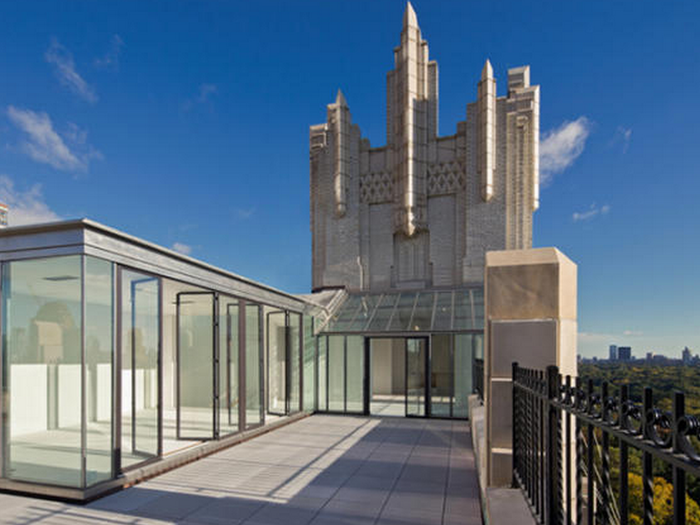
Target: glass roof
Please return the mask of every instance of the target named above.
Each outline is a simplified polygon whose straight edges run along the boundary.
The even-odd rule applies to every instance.
[[[347,298],[332,315],[327,325],[322,329],[322,333],[407,332],[421,332],[483,330],[484,302],[482,287],[458,290],[408,291],[395,291],[384,293],[350,293]]]

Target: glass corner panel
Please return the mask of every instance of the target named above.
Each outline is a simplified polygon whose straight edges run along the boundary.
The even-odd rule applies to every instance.
[[[5,474],[9,479],[74,487],[82,484],[81,425],[81,389],[82,337],[81,277],[82,269],[81,255],[10,262],[4,265],[2,300],[4,328],[3,346],[6,423]]]
[[[112,466],[112,443],[113,423],[112,419],[113,393],[113,315],[114,308],[113,299],[113,263],[86,255],[85,268],[85,330],[86,358],[85,362],[86,386],[86,485],[90,486],[113,477]]]

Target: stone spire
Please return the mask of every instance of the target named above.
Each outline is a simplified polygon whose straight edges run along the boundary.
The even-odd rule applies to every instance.
[[[496,165],[495,147],[496,143],[496,83],[490,61],[487,59],[482,71],[481,79],[478,85],[478,125],[477,170],[480,178],[481,196],[484,201],[488,201],[494,196],[494,176]]]
[[[391,166],[394,183],[394,202],[395,206],[394,229],[402,232],[408,237],[412,237],[416,232],[427,228],[426,162],[428,140],[435,140],[437,133],[437,65],[434,61],[429,61],[428,44],[422,38],[415,11],[409,1],[404,14],[400,45],[394,50],[395,69],[387,75],[387,143],[391,153]]]
[[[351,117],[347,102],[340,88],[336,97],[335,103],[328,105],[328,126],[332,133],[334,145],[333,165],[334,171],[333,183],[336,217],[344,217],[347,210],[347,192],[350,169],[350,154],[349,139],[351,124]]]

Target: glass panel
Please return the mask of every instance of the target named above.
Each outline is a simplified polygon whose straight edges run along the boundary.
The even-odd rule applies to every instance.
[[[381,295],[366,295],[361,297],[359,309],[351,326],[348,327],[348,331],[363,331],[373,313]]]
[[[197,294],[183,293],[178,295],[179,311],[178,364],[179,380],[178,387],[179,409],[179,438],[184,439],[213,438],[214,416],[213,412],[214,394],[214,338],[213,329],[214,325],[213,312],[214,295],[210,293]]]
[[[409,328],[409,324],[412,316],[414,303],[416,298],[416,293],[413,292],[409,293],[401,293],[397,306],[389,325],[388,331],[407,331]]]
[[[413,331],[427,331],[431,329],[433,308],[435,300],[435,293],[431,292],[421,292],[418,296],[411,323],[410,329]]]
[[[431,400],[431,415],[438,417],[450,417],[450,402],[452,394],[451,353],[450,347],[452,335],[432,335],[430,351],[431,359],[430,363],[431,367],[431,386],[430,390]]]
[[[304,410],[313,411],[316,406],[316,339],[313,332],[314,326],[314,317],[305,314],[304,319],[304,356],[303,383],[304,387],[303,398]]]
[[[452,319],[453,307],[452,309],[453,292],[441,292],[437,293],[437,300],[435,317],[432,330],[450,330],[452,327]]]
[[[330,323],[328,331],[346,331],[349,327],[357,314],[359,309],[362,295],[350,295],[339,309],[339,310]]]
[[[483,289],[473,289],[473,305],[474,327],[475,329],[482,330],[484,329],[484,294]]]
[[[454,329],[456,330],[469,330],[473,329],[473,322],[471,304],[470,291],[455,291],[455,298]]]
[[[346,411],[362,413],[363,409],[363,389],[364,367],[364,336],[347,336],[347,358],[346,362],[347,368],[346,376],[347,386],[347,392]]]
[[[396,304],[399,298],[399,294],[385,294],[382,298],[370,323],[366,331],[385,331],[390,318]]]
[[[85,304],[86,358],[86,398],[87,418],[86,482],[88,486],[112,477],[112,369],[113,347],[113,266],[110,262],[87,256],[85,262]]]
[[[286,399],[286,339],[285,312],[271,312],[267,314],[268,346],[268,411],[273,414],[279,415],[283,415],[287,414]]]
[[[468,397],[472,392],[472,361],[474,338],[480,338],[483,336],[474,336],[467,334],[456,334],[454,342],[454,394],[453,417],[458,418],[468,418]]]
[[[32,481],[77,487],[81,482],[81,256],[70,256],[6,263],[3,278],[3,317],[4,323],[3,352],[7,445],[4,451],[7,477],[16,480]]]
[[[239,301],[226,296],[219,296],[219,379],[218,383],[219,397],[219,425],[220,435],[224,435],[237,432],[239,425],[239,382],[238,378],[239,368]]]
[[[318,411],[327,411],[328,409],[327,384],[328,386],[327,377],[327,348],[328,344],[327,337],[321,336],[318,340],[319,349],[318,366]]]
[[[345,386],[344,379],[345,371],[344,336],[329,336],[328,358],[329,362],[328,381],[328,411],[344,411]]]
[[[158,378],[157,369],[159,345],[159,282],[157,278],[125,269],[122,274],[121,306],[122,332],[121,336],[122,348],[122,369],[121,373],[122,389],[122,412],[121,416],[122,434],[121,450],[123,467],[133,465],[158,454],[158,415],[157,406]]]
[[[371,338],[370,343],[370,413],[374,415],[389,416],[405,416],[406,410],[405,404],[406,398],[405,382],[406,378],[406,343],[404,338]]]
[[[300,404],[300,398],[301,376],[300,366],[301,350],[300,346],[301,324],[301,314],[289,313],[289,346],[288,365],[290,369],[289,374],[290,385],[289,386],[289,409],[291,413],[297,412],[301,409]]]
[[[253,304],[246,304],[246,425],[248,428],[262,423],[261,405],[262,399],[262,394],[260,382],[261,365],[260,356],[261,358],[260,338],[261,334],[260,317],[260,306]]]
[[[426,339],[410,338],[406,340],[406,362],[407,372],[406,415],[413,416],[425,416],[425,397],[426,375],[425,367],[426,349]]]

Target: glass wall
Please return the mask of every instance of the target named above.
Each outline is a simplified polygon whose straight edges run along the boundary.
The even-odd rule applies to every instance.
[[[121,466],[127,467],[159,455],[158,425],[158,356],[160,348],[160,280],[156,277],[129,270],[121,270],[121,303],[120,307],[121,331]]]
[[[286,313],[282,311],[268,311],[266,315],[267,339],[268,352],[267,360],[268,412],[275,415],[285,415],[287,411],[287,395],[286,391],[287,383],[287,344]]]
[[[262,349],[261,345],[262,337],[260,318],[261,307],[254,304],[246,303],[245,313],[246,319],[245,327],[246,355],[245,361],[246,373],[246,427],[250,428],[263,423],[261,376],[262,378]]]
[[[307,411],[313,411],[316,407],[316,338],[314,335],[314,317],[305,314],[303,321],[304,325],[303,366],[303,409]]]
[[[345,410],[345,352],[344,348],[345,342],[345,336],[328,336],[328,411],[341,412]]]
[[[191,439],[196,440],[214,438],[214,355],[215,351],[214,316],[214,294],[209,292],[200,293],[184,292],[177,295],[178,318],[177,361],[177,388],[178,396],[177,417],[178,439]]]
[[[328,339],[325,335],[318,337],[318,361],[317,365],[318,375],[318,411],[328,411]]]
[[[219,375],[218,380],[219,432],[221,436],[237,432],[239,427],[239,381],[238,377],[239,369],[239,301],[228,296],[221,295],[219,299],[219,343],[218,347]]]
[[[364,359],[365,355],[364,346],[364,336],[347,336],[346,351],[346,402],[345,411],[349,412],[362,413],[364,409],[363,396],[364,377],[365,373],[364,366]]]
[[[452,366],[452,353],[451,348],[453,335],[433,335],[431,339],[430,358],[430,383],[431,415],[437,417],[450,417],[451,413],[451,406],[453,397]]]
[[[82,322],[81,293],[81,255],[5,263],[3,274],[3,390],[6,406],[5,448],[3,456],[5,475],[11,479],[77,487],[82,485],[81,462],[81,401],[82,391],[81,364],[82,360],[81,327]]]
[[[454,345],[454,394],[453,417],[458,418],[468,418],[468,398],[472,393],[472,364],[474,347],[477,342],[482,339],[483,335],[460,334],[456,334]]]
[[[113,296],[114,285],[113,264],[107,261],[91,257],[85,257],[85,350],[86,400],[86,485],[91,485],[111,478],[113,474],[112,438],[113,428],[112,416],[113,392],[113,325],[114,319]]]
[[[289,370],[288,374],[289,380],[289,388],[288,392],[289,398],[289,410],[292,414],[301,410],[301,386],[302,382],[301,375],[302,374],[301,367],[302,350],[301,346],[302,326],[302,315],[289,312],[288,317],[289,328],[288,357],[287,355]]]

